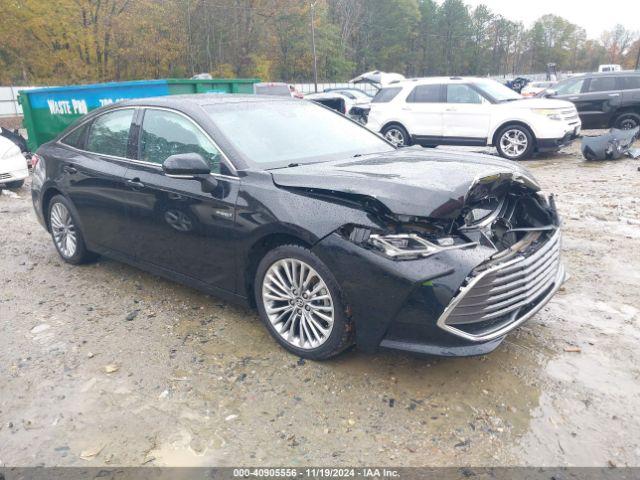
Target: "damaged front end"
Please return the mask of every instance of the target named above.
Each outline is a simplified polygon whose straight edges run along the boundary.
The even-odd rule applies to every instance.
[[[444,208],[438,208],[425,217],[395,214],[389,211],[379,210],[377,213],[385,227],[380,230],[348,224],[341,232],[352,241],[373,249],[394,260],[407,260],[428,257],[443,251],[481,246],[490,248],[497,254],[501,254],[518,244],[526,237],[535,232],[541,233],[555,231],[560,226],[553,195],[548,196],[538,190],[536,185],[511,174],[503,174],[477,179],[470,188],[464,199],[451,202]]]
[[[434,210],[430,216],[422,217],[395,214],[381,208],[375,212],[380,228],[356,225],[345,225],[338,234],[350,243],[382,259],[376,262],[382,272],[370,271],[362,275],[373,291],[392,277],[409,281],[405,289],[393,290],[373,312],[371,308],[374,301],[369,297],[368,307],[356,306],[356,312],[365,318],[358,321],[381,322],[377,346],[438,355],[469,355],[487,353],[498,345],[506,333],[532,316],[549,300],[565,279],[560,260],[560,224],[553,196],[544,194],[530,181],[511,174],[502,174],[476,179],[463,199],[455,199],[447,208]],[[379,312],[385,312],[390,320],[374,320]],[[448,214],[438,217],[432,215],[446,210]]]

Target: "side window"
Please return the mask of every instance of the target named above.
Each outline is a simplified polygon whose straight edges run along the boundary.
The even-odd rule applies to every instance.
[[[467,85],[461,84],[449,84],[447,87],[447,103],[481,104],[483,103],[483,97],[477,92]]]
[[[441,84],[430,84],[428,85],[420,85],[415,87],[407,98],[407,103],[441,103]]]
[[[200,153],[210,165],[213,173],[220,173],[220,153],[211,142],[193,122],[181,115],[163,110],[149,109],[145,111],[141,134],[141,160],[161,164],[171,155],[189,153]]]
[[[599,92],[616,90],[617,86],[616,85],[617,81],[616,77],[592,77],[588,89],[589,92]]]
[[[77,128],[67,135],[59,141],[64,144],[80,149],[84,149],[84,145],[85,137],[86,132],[90,123],[87,123]]]
[[[623,89],[627,90],[632,89],[640,89],[640,75],[636,75],[634,76],[627,76],[622,78],[623,82]]]
[[[558,85],[556,89],[557,94],[561,95],[578,94],[581,92],[582,86],[584,82],[584,79],[577,79],[575,80],[571,80],[564,83]]]
[[[129,134],[131,123],[134,113],[134,109],[123,109],[104,114],[96,118],[92,123],[87,140],[86,150],[101,154],[127,158]]]
[[[390,88],[381,88],[376,94],[372,100],[372,103],[385,103],[389,102],[394,99],[403,88],[397,87],[392,87]]]

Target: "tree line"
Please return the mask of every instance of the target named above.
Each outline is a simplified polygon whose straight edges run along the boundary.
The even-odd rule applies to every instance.
[[[639,35],[618,24],[597,39],[588,39],[584,28],[553,14],[544,15],[527,28],[521,23],[510,20],[483,5],[472,8],[459,0],[234,0],[19,0],[2,0],[0,30],[0,84],[65,84],[83,82],[189,76],[206,71],[217,77],[258,77],[264,80],[307,81],[313,79],[313,57],[311,45],[311,20],[313,16],[319,81],[344,81],[362,72],[374,69],[399,72],[409,76],[446,75],[505,75],[543,72],[548,63],[555,63],[560,71],[593,71],[601,63],[618,63],[634,69],[640,48]]]

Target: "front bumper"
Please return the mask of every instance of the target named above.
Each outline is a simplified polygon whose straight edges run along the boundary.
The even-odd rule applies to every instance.
[[[576,128],[575,130],[568,132],[563,136],[559,138],[538,138],[536,142],[537,151],[542,152],[555,151],[559,149],[572,143],[576,139],[580,136],[580,128]]]
[[[28,168],[7,172],[0,173],[0,184],[4,184],[17,181],[23,180],[27,178],[29,174]]]
[[[516,256],[509,261],[486,268],[486,261],[494,251],[481,246],[465,250],[451,250],[428,258],[410,261],[393,261],[353,244],[336,234],[327,237],[314,247],[314,251],[330,267],[343,289],[345,301],[355,323],[357,346],[364,351],[374,351],[380,347],[422,354],[445,356],[464,356],[485,354],[495,349],[509,332],[530,318],[546,304],[564,281],[564,271],[559,258],[560,234],[557,230],[552,238],[537,246],[535,252]],[[498,295],[491,292],[489,280],[499,282]]]

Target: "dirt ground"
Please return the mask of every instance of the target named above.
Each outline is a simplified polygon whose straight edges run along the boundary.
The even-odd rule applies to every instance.
[[[33,214],[28,187],[0,195],[0,466],[271,465],[340,465],[439,466],[443,465],[640,466],[640,240],[640,160],[587,163],[578,156],[579,142],[559,154],[526,162],[546,190],[555,192],[564,223],[563,258],[571,278],[543,311],[509,336],[499,349],[487,356],[458,359],[423,358],[385,351],[370,356],[353,350],[327,363],[305,362],[277,347],[254,313],[105,258],[79,268],[63,263]]]

